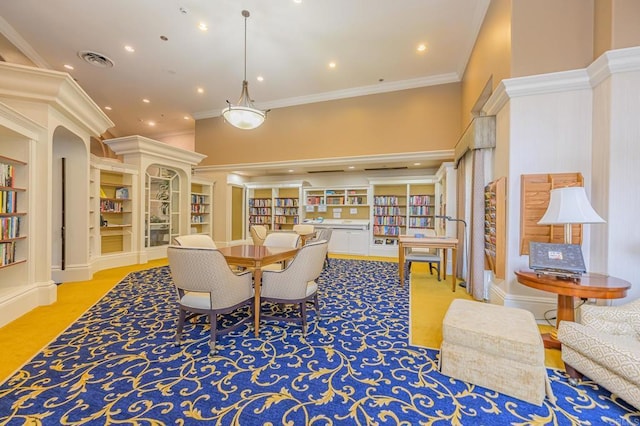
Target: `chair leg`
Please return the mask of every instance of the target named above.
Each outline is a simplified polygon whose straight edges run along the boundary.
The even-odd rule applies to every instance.
[[[306,314],[307,316],[306,309],[306,301],[303,301],[299,304],[300,308],[300,313],[302,321],[303,335],[306,336],[307,326],[307,321]]]
[[[179,309],[179,316],[177,328],[175,338],[175,343],[180,346],[181,336],[185,320],[186,314],[184,309],[180,308]]]
[[[217,327],[217,314],[213,313],[209,314],[210,320],[210,344],[209,342],[210,350],[210,354],[214,354],[216,352],[215,345],[216,347]]]
[[[330,266],[329,257],[327,253],[325,259],[325,260],[324,264],[325,262],[325,267],[329,267]]]

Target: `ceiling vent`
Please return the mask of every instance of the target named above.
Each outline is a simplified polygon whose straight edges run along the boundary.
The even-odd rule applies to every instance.
[[[367,171],[371,171],[390,170],[402,170],[407,169],[409,168],[405,166],[402,166],[398,167],[388,167],[370,168],[366,168],[363,170]]]
[[[317,171],[308,171],[307,173],[313,174],[316,173],[329,173],[340,172],[344,172],[344,170],[319,170]]]
[[[104,55],[100,53],[89,51],[78,51],[78,56],[88,63],[97,67],[102,68],[112,68],[114,65],[113,61]]]

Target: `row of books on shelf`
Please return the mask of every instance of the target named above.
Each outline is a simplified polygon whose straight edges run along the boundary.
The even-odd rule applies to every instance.
[[[20,225],[22,218],[18,216],[13,216],[11,217],[6,217],[0,218],[0,239],[3,240],[9,239],[18,238],[20,234]]]
[[[250,224],[267,224],[271,223],[271,216],[250,216],[249,220]]]
[[[373,209],[374,215],[378,215],[382,216],[389,215],[404,216],[404,208],[396,207],[374,207]]]
[[[17,213],[17,193],[14,191],[0,191],[0,213]]]
[[[324,197],[318,196],[307,196],[306,201],[306,205],[320,205],[325,204],[325,200]]]
[[[404,230],[404,226],[393,226],[373,225],[373,234],[377,236],[397,236],[401,234]]]
[[[271,215],[271,208],[265,207],[259,208],[255,207],[251,207],[253,208],[250,208],[250,215]]]
[[[404,205],[405,203],[404,201],[405,197],[391,196],[375,196],[374,199],[374,204],[377,205],[387,205],[396,206],[401,204]],[[402,199],[402,203],[400,203],[401,198]]]
[[[298,215],[298,208],[296,207],[292,207],[288,208],[278,207],[280,208],[275,208],[275,215],[279,215],[292,216]]]
[[[123,212],[123,203],[118,201],[108,200],[101,200],[100,203],[100,211],[102,212],[106,212],[119,213]]]
[[[411,206],[413,207],[409,207],[409,215],[425,216],[429,216],[434,214],[435,210],[436,209],[432,206]]]
[[[191,213],[202,214],[207,213],[208,207],[208,205],[202,204],[191,204]]]
[[[406,218],[403,216],[374,216],[374,222],[373,220],[374,225],[382,225],[403,226],[406,224]]]
[[[288,224],[286,223],[293,224],[298,224],[298,217],[296,216],[293,217],[289,216],[274,216],[274,223],[277,224]]]
[[[10,164],[0,163],[0,186],[9,187],[13,187],[15,180],[15,167]]]
[[[414,195],[410,196],[410,204],[415,205],[431,205],[433,204],[432,197],[431,195]]]
[[[275,198],[274,201],[276,207],[298,207],[298,199],[296,198]]]
[[[431,228],[434,226],[432,217],[410,217],[409,220],[409,225],[410,227],[421,228]]]
[[[207,198],[207,196],[203,195],[192,194],[191,197],[191,204],[206,204]]]
[[[252,207],[271,207],[272,203],[272,201],[269,197],[269,199],[255,198],[250,198],[249,201],[249,206]]]
[[[0,266],[5,266],[11,264],[15,262],[15,258],[16,246],[15,242],[5,242],[0,244]]]
[[[208,222],[205,220],[208,219],[204,216],[192,216],[191,219],[191,223],[192,223],[200,224]]]

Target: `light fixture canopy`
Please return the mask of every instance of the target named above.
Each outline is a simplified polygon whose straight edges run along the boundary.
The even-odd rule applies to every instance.
[[[265,120],[267,111],[263,111],[256,108],[248,93],[248,82],[246,76],[246,33],[247,19],[250,15],[249,11],[243,10],[241,15],[245,18],[244,43],[244,78],[242,84],[242,90],[240,98],[235,106],[227,100],[228,107],[222,110],[222,115],[224,119],[236,128],[249,130],[259,127]]]
[[[564,225],[565,235],[565,244],[572,244],[571,225],[575,224],[602,223],[606,222],[595,211],[587,198],[584,187],[566,187],[550,190],[550,201],[547,210],[538,223],[541,225]]]

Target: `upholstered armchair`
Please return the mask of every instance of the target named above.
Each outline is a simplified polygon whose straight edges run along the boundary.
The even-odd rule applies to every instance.
[[[559,325],[558,338],[562,344],[562,358],[572,383],[577,384],[583,374],[640,410],[640,298],[632,302],[618,306],[606,306],[584,305],[580,307],[580,323],[563,321]]]
[[[297,224],[293,226],[293,231],[300,235],[305,235],[310,234],[314,232],[315,228],[313,224]]]
[[[272,232],[266,236],[263,245],[267,247],[277,247],[296,248],[300,246],[301,242],[300,236],[298,234],[290,232]],[[266,265],[262,267],[262,270],[281,270],[285,262]]]
[[[209,235],[199,234],[191,234],[187,235],[182,235],[174,238],[175,243],[178,245],[188,247],[217,248],[214,241]]]
[[[267,235],[267,230],[266,226],[262,225],[252,225],[250,228],[250,234],[252,238],[253,244],[259,246],[263,245],[265,239]]]
[[[239,274],[234,273],[229,267],[223,255],[217,249],[196,247],[168,246],[167,253],[172,279],[178,292],[179,300],[179,316],[175,341],[179,344],[188,311],[193,316],[199,314],[205,314],[209,316],[211,325],[210,338],[210,351],[214,354],[217,334],[230,331],[253,318],[251,308],[253,300],[252,274],[249,270]],[[217,315],[231,312],[243,306],[248,306],[250,314],[223,330],[218,330],[217,321]]]
[[[327,241],[319,241],[310,243],[302,247],[286,268],[280,271],[264,271],[262,276],[261,295],[261,301],[282,304],[297,304],[299,308],[299,317],[287,317],[260,315],[264,319],[276,319],[288,321],[302,322],[303,333],[306,334],[307,324],[306,303],[311,301],[319,314],[319,308],[317,294],[318,286],[315,281],[320,275],[323,269],[325,257],[328,245]]]

